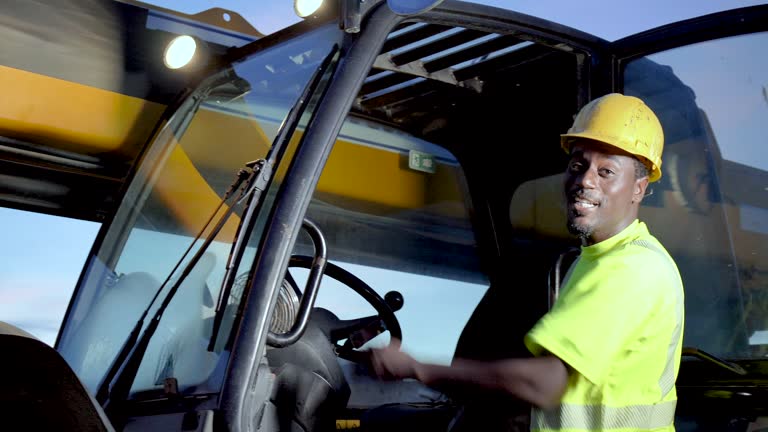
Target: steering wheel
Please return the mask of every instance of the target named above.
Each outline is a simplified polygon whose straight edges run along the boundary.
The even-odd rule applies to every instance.
[[[324,276],[334,279],[350,288],[362,297],[376,310],[378,314],[350,320],[341,320],[331,312],[321,308],[315,308],[312,314],[312,319],[329,339],[337,356],[355,362],[364,362],[368,359],[366,353],[356,350],[384,331],[389,331],[391,338],[402,339],[402,331],[398,320],[394,313],[401,308],[404,303],[403,297],[399,292],[391,291],[383,298],[366,283],[348,271],[328,261],[325,268]],[[308,269],[312,266],[313,257],[300,255],[295,255],[290,258],[289,267],[295,267]],[[345,340],[343,344],[338,343]]]

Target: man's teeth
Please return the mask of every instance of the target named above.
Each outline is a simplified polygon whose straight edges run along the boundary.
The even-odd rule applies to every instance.
[[[582,208],[593,208],[597,205],[589,202],[578,200],[576,200],[574,204],[575,207]]]

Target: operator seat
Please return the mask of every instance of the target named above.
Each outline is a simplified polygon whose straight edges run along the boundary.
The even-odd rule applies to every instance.
[[[566,217],[562,190],[563,178],[561,173],[524,182],[516,190],[510,201],[509,216],[513,230],[512,253],[502,259],[491,276],[491,285],[471,316],[459,339],[454,357],[481,360],[491,360],[530,355],[522,342],[523,337],[548,308],[547,276],[558,256],[575,242],[566,229]]]
[[[270,367],[276,376],[270,401],[276,410],[281,432],[302,432],[334,430],[337,416],[346,407],[351,391],[328,337],[317,323],[322,322],[325,314],[332,315],[329,311],[317,308],[312,312],[312,317],[302,337],[294,344],[281,348],[268,348],[266,356]]]
[[[513,233],[511,253],[501,258],[502,262],[495,266],[497,270],[490,275],[491,285],[468,321],[458,341],[454,357],[488,361],[531,356],[523,342],[524,336],[548,309],[549,299],[547,283],[548,274],[560,253],[564,252],[574,242],[567,230],[562,188],[563,182],[562,173],[524,182],[515,191],[509,206],[509,215]],[[456,420],[450,432],[481,430],[514,431],[528,429],[530,406],[506,395],[479,393],[473,394],[451,395],[463,404],[462,412]]]
[[[114,430],[98,404],[91,396],[66,362],[57,351],[20,329],[4,322],[0,322],[0,345],[2,352],[0,359],[0,404],[3,413],[2,420],[2,430],[48,430],[82,432],[101,432]]]

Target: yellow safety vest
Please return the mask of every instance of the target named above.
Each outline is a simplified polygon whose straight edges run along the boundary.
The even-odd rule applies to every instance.
[[[677,399],[674,385],[679,370],[684,320],[684,297],[682,283],[676,265],[664,248],[648,231],[645,224],[636,220],[619,234],[598,244],[582,248],[582,254],[569,272],[560,296],[551,311],[544,316],[525,337],[525,344],[534,355],[554,354],[571,368],[567,389],[558,407],[549,410],[533,409],[531,431],[674,431],[674,416]]]

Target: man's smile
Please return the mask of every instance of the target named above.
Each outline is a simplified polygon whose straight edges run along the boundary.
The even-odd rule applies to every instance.
[[[568,199],[568,209],[580,216],[584,212],[588,212],[593,210],[600,206],[600,200],[595,199],[587,197],[577,192],[575,193],[571,193]]]

